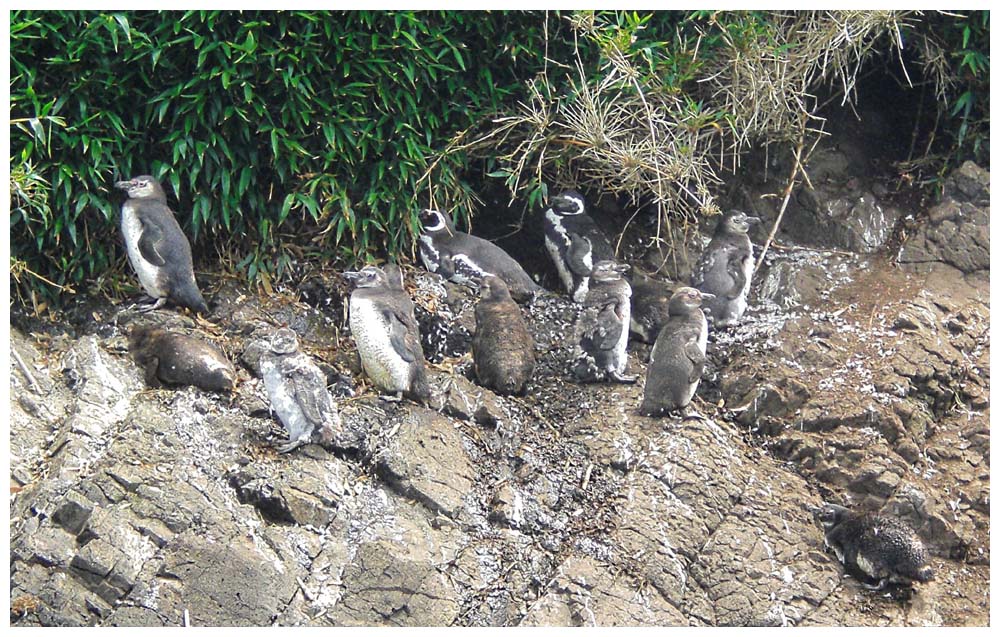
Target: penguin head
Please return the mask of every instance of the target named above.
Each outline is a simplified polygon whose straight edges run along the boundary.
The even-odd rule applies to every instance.
[[[574,190],[570,190],[562,193],[553,198],[551,208],[556,213],[563,216],[579,215],[585,213],[585,202],[583,196],[578,192]]]
[[[613,281],[620,280],[624,272],[628,272],[629,264],[619,264],[611,260],[604,260],[598,262],[594,267],[590,276],[594,281]]]
[[[701,306],[703,301],[707,299],[714,299],[715,295],[703,292],[696,288],[684,286],[677,289],[670,298],[668,309],[669,315],[685,315],[689,314]]]
[[[930,581],[934,579],[934,573],[933,568],[929,565],[922,565],[914,574],[915,580],[922,582],[926,582]]]
[[[297,337],[294,331],[288,328],[279,328],[272,336],[270,340],[270,347],[272,351],[277,354],[287,354],[294,353],[298,348],[298,342]]]
[[[480,294],[482,299],[486,299],[498,301],[510,299],[509,289],[503,280],[493,275],[486,275],[480,281]]]
[[[813,511],[814,517],[822,526],[825,530],[829,530],[841,523],[850,513],[849,509],[842,506],[830,503],[825,503]]]
[[[454,227],[447,215],[437,210],[431,209],[423,209],[419,214],[419,218],[424,234],[434,234],[444,232],[452,235]]]
[[[157,338],[162,334],[162,330],[151,326],[136,325],[132,328],[128,336],[129,349],[134,353],[146,348]]]
[[[129,198],[151,198],[165,200],[165,193],[157,180],[149,175],[141,175],[126,181],[115,182],[115,187],[119,189],[125,190]]]
[[[720,223],[719,227],[732,234],[747,234],[751,224],[760,222],[759,218],[746,215],[744,212],[737,210],[732,210],[724,216]]]
[[[357,288],[367,288],[383,286],[387,283],[386,274],[379,268],[372,265],[367,265],[359,271],[347,271],[343,273],[343,276],[354,283]]]

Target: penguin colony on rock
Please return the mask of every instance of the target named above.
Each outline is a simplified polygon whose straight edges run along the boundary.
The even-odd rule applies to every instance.
[[[709,321],[715,329],[738,324],[747,308],[753,265],[753,250],[747,232],[757,219],[735,209],[724,215],[692,272],[691,287],[677,288],[638,273],[631,284],[623,275],[629,266],[617,263],[609,240],[586,213],[584,198],[574,190],[556,196],[544,216],[544,242],[566,291],[581,308],[575,327],[574,353],[569,371],[578,382],[634,382],[637,377],[625,375],[629,333],[652,345],[639,414],[658,417],[689,407],[705,368]],[[457,231],[447,214],[429,209],[420,212],[419,256],[426,269],[456,283],[480,286],[481,297],[475,309],[476,331],[471,346],[477,381],[501,395],[524,394],[535,367],[535,343],[516,302],[531,302],[542,290],[511,256],[490,241]],[[349,326],[365,373],[387,401],[408,398],[428,405],[431,394],[413,303],[405,291],[401,268],[393,262],[382,268],[370,266],[343,275],[355,285],[349,301]],[[167,203],[163,189],[153,177],[145,175],[115,184],[129,195],[122,207],[121,229],[130,263],[157,310],[168,302],[205,314],[209,311],[194,278],[190,246]],[[336,444],[344,428],[323,372],[300,348],[294,331],[283,327],[272,334],[260,358],[260,370],[271,408],[289,434],[277,449],[285,453],[307,443]],[[816,512],[828,545],[849,572],[870,588],[932,580],[926,550],[917,535],[901,521],[881,515],[856,513],[829,503]],[[220,351],[196,338],[151,327],[134,327],[129,336],[130,347],[150,386],[191,384],[212,391],[233,391],[237,375],[232,365]]]
[[[660,416],[686,407],[693,397],[705,364],[707,328],[703,304],[717,328],[738,322],[746,308],[753,257],[747,230],[756,219],[734,210],[724,215],[692,275],[693,288],[681,288],[672,294],[669,285],[641,275],[631,284],[623,275],[629,267],[615,263],[611,242],[587,213],[584,197],[572,189],[554,197],[543,218],[544,242],[567,291],[582,308],[575,325],[575,351],[569,372],[580,382],[634,382],[636,377],[625,375],[629,332],[653,346],[640,413]],[[456,230],[449,216],[437,210],[420,211],[419,257],[427,269],[455,282],[483,286],[483,295],[476,309],[477,331],[473,341],[474,368],[480,383],[502,394],[523,394],[534,367],[534,342],[514,301],[530,301],[542,290],[513,258],[492,242]],[[413,304],[403,288],[402,270],[395,263],[344,274],[356,286],[350,298],[350,327],[365,373],[388,399],[399,400],[404,395],[425,404],[431,397]],[[129,259],[147,293],[162,307],[168,301],[206,314],[208,309],[194,278],[190,247],[167,203],[165,193],[155,178],[145,175],[115,184],[129,194],[122,208],[121,226]],[[179,372],[166,370],[164,361],[185,358],[179,352],[196,350],[197,340],[177,334],[175,339],[138,330],[134,340],[146,343],[136,350],[149,382],[192,382],[173,379]],[[309,438],[307,430],[284,420],[292,442]],[[305,356],[295,349],[284,352],[271,347],[269,369],[278,367],[275,356]],[[233,386],[234,372],[226,380],[204,381],[201,386]],[[293,347],[288,334],[281,333],[277,347]],[[274,373],[268,387],[278,387]]]

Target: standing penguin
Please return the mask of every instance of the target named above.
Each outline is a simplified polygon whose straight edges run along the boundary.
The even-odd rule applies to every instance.
[[[583,303],[587,295],[591,273],[596,262],[615,259],[614,251],[608,239],[590,216],[586,214],[584,198],[577,191],[567,191],[553,198],[551,207],[545,211],[544,222],[545,244],[555,264],[564,286],[575,302]]]
[[[339,414],[327,387],[326,377],[309,356],[299,350],[296,334],[288,328],[280,328],[271,336],[268,350],[261,355],[260,368],[271,407],[288,432],[288,437],[278,448],[279,453],[286,453],[304,444],[332,442],[336,433],[344,429]]]
[[[472,347],[475,370],[480,383],[500,394],[523,394],[535,366],[534,342],[517,305],[512,299],[503,280],[493,276],[486,276],[482,282],[482,297],[475,309],[476,330],[472,343]]]
[[[913,581],[926,582],[933,579],[933,570],[927,562],[927,553],[920,539],[910,527],[896,518],[876,514],[854,513],[842,506],[825,503],[815,514],[824,528],[826,545],[833,548],[838,558],[849,572],[861,581],[865,587],[877,590],[884,588],[887,583],[910,585]]]
[[[423,230],[419,238],[419,254],[424,265],[428,271],[440,274],[445,278],[458,283],[472,283],[489,274],[501,278],[507,285],[511,296],[519,302],[530,300],[542,290],[529,276],[517,262],[502,249],[489,241],[456,230],[450,219],[440,211],[425,209],[419,214]]]
[[[743,211],[733,210],[723,216],[716,228],[713,236],[696,265],[692,275],[692,286],[716,296],[705,307],[709,312],[715,328],[737,324],[746,309],[754,263],[752,245],[747,235],[750,224],[759,222],[759,218],[747,216]]]
[[[703,300],[711,300],[713,296],[690,287],[680,287],[672,296],[669,305],[669,317],[657,337],[651,353],[639,414],[650,416],[660,416],[688,405],[695,393],[705,366],[708,328],[706,318],[701,308]]]
[[[424,355],[421,347],[418,327],[412,302],[406,293],[390,284],[382,270],[374,266],[366,266],[359,271],[343,273],[346,278],[354,282],[356,289],[352,292],[349,303],[350,327],[365,372],[380,390],[394,394],[382,397],[387,400],[400,400],[404,394],[425,404],[430,400],[430,388],[427,380]]]
[[[114,186],[127,192],[129,199],[123,204],[121,212],[121,228],[129,260],[137,274],[144,290],[157,301],[148,311],[162,307],[168,301],[207,315],[208,308],[198,288],[194,275],[190,245],[175,218],[174,213],[167,205],[165,193],[156,179],[148,175],[142,175],[127,181],[117,182]]]
[[[571,370],[576,379],[583,382],[596,382],[608,379],[623,383],[634,383],[637,377],[624,375],[627,363],[627,348],[630,318],[630,302],[631,290],[628,282],[621,274],[629,269],[627,265],[620,265],[608,259],[597,263],[593,269],[588,293],[584,302],[584,308],[577,321],[576,331],[578,342]]]

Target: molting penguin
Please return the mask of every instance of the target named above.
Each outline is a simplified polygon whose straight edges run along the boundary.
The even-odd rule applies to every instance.
[[[487,240],[457,231],[449,218],[439,211],[426,209],[419,214],[423,229],[419,239],[419,251],[422,262],[427,269],[457,283],[470,284],[489,274],[499,277],[507,284],[511,296],[519,302],[530,300],[542,290],[529,276],[517,262],[499,247]]]
[[[751,217],[738,210],[732,210],[724,215],[716,227],[714,234],[695,267],[692,276],[692,286],[716,296],[705,305],[716,328],[736,324],[747,308],[747,299],[750,288],[754,262],[752,245],[747,234],[750,224],[760,221],[755,217]]]
[[[624,383],[635,382],[636,377],[624,375],[627,363],[627,346],[630,318],[630,302],[631,290],[628,282],[621,274],[628,269],[628,265],[621,265],[609,260],[597,262],[593,269],[588,293],[584,302],[584,308],[577,321],[576,332],[578,341],[571,370],[576,379],[583,382],[595,382],[608,379]]]
[[[424,356],[420,343],[419,331],[412,302],[406,293],[391,286],[382,270],[374,266],[365,266],[361,271],[345,272],[344,276],[355,283],[356,289],[352,292],[349,305],[351,331],[365,372],[380,390],[394,393],[395,397],[383,396],[386,400],[400,400],[403,394],[425,404],[430,400],[430,388],[427,381]]]
[[[609,241],[591,217],[586,214],[584,198],[577,191],[567,191],[553,198],[551,207],[545,211],[544,222],[545,244],[555,264],[564,286],[575,302],[583,303],[587,295],[590,277],[594,264],[603,260],[615,260],[614,251]]]
[[[523,394],[533,371],[535,363],[534,342],[517,305],[511,298],[504,282],[497,277],[487,276],[482,280],[482,297],[475,309],[476,330],[472,343],[475,371],[480,383],[500,394]]]
[[[833,548],[838,558],[845,566],[846,570],[860,580],[866,588],[881,589],[888,583],[911,585],[914,581],[925,582],[933,579],[933,570],[927,562],[927,552],[920,539],[910,527],[898,519],[876,514],[854,513],[841,506],[825,503],[815,514],[824,528],[826,545]]]
[[[220,350],[201,339],[152,327],[135,326],[129,334],[129,348],[139,366],[143,368],[146,384],[153,388],[165,385],[191,385],[210,391],[232,391],[235,385],[236,372],[232,364]]]
[[[326,377],[316,364],[304,353],[298,350],[298,341],[294,332],[287,328],[280,328],[271,336],[269,349],[261,355],[260,368],[271,407],[288,432],[288,439],[277,448],[279,452],[286,453],[304,444],[332,442],[336,433],[341,431],[343,427],[338,411],[327,388]]]
[[[631,305],[630,330],[640,341],[653,344],[660,330],[669,318],[669,306],[673,291],[673,285],[647,276],[636,271],[632,279],[631,286],[632,290]]]
[[[167,206],[165,193],[157,180],[147,174],[127,181],[117,182],[114,186],[127,192],[129,199],[123,204],[121,212],[121,228],[129,260],[137,274],[144,290],[157,301],[149,310],[161,308],[168,300],[207,315],[208,308],[199,290],[194,276],[190,245],[174,216],[174,212]]]
[[[697,388],[705,365],[708,329],[705,316],[700,308],[704,299],[711,299],[712,295],[690,287],[681,287],[672,295],[669,305],[669,317],[659,333],[651,353],[639,414],[650,416],[660,416],[672,411],[686,407],[690,402]]]

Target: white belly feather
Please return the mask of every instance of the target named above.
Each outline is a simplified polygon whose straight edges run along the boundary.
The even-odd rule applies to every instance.
[[[143,287],[150,296],[157,299],[166,297],[168,291],[160,283],[160,268],[147,261],[143,258],[138,246],[139,239],[142,232],[142,226],[130,202],[126,202],[122,209],[121,227],[129,260],[133,267]]]
[[[389,336],[389,326],[382,313],[370,300],[364,299],[359,300],[352,297],[350,304],[350,325],[353,337],[359,353],[364,370],[371,380],[382,390],[392,392],[409,390],[410,378],[410,364],[401,357],[393,348]]]

